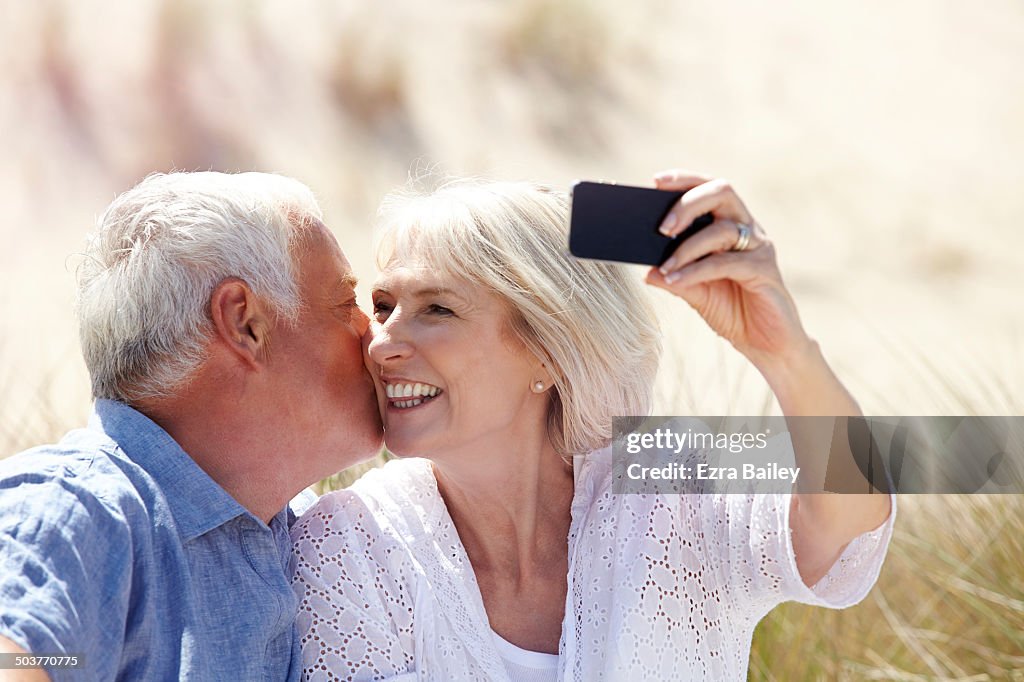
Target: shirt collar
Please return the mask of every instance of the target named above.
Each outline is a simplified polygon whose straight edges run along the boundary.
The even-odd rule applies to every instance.
[[[123,403],[104,399],[97,399],[89,423],[89,428],[104,433],[113,440],[130,460],[141,467],[154,479],[165,497],[173,515],[183,542],[188,542],[241,515],[248,515],[263,525],[198,466],[192,458],[159,426],[143,414]]]

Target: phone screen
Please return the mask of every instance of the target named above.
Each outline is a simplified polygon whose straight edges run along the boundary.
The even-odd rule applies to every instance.
[[[582,181],[573,185],[569,243],[569,251],[576,257],[652,265],[660,265],[674,252],[683,241],[713,222],[712,214],[702,215],[682,233],[674,238],[665,237],[657,230],[663,219],[684,192],[587,181]]]

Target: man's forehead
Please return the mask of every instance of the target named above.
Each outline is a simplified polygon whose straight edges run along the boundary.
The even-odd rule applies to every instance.
[[[340,292],[355,289],[358,284],[358,280],[350,263],[333,233],[321,221],[313,219],[305,228],[298,244],[298,266],[303,271],[308,272],[313,281],[319,281],[320,285],[332,291]]]

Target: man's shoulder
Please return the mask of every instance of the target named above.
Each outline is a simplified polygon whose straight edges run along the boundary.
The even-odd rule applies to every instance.
[[[157,554],[152,551],[160,531],[141,491],[146,483],[112,440],[90,429],[72,431],[56,444],[40,446],[0,461],[0,601],[5,612],[0,634],[29,650],[84,652],[87,657],[108,660],[95,666],[98,671],[120,657],[130,611],[155,593]]]
[[[36,446],[10,456],[0,461],[0,479],[6,479],[13,476],[54,475],[75,477],[84,474],[92,467],[98,456],[101,461],[113,455],[117,448],[117,443],[104,434],[87,428],[80,428],[69,431],[58,442]]]
[[[119,517],[140,504],[140,485],[145,483],[141,470],[125,457],[115,441],[104,434],[90,429],[76,429],[66,434],[59,442],[35,447],[0,461],[0,508],[7,509],[13,505],[20,507],[22,511],[36,509],[58,513],[60,508],[67,505],[88,506],[100,505]]]

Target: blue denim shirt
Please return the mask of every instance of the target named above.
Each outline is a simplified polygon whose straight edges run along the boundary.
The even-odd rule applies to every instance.
[[[289,557],[288,524],[295,516],[286,508],[267,524],[252,515],[202,471],[165,431],[139,412],[118,402],[98,400],[88,428],[70,432],[56,445],[39,447],[0,462],[0,633],[35,654],[84,654],[84,669],[48,670],[53,680],[298,680],[302,668],[295,623],[296,598],[286,577]]]

